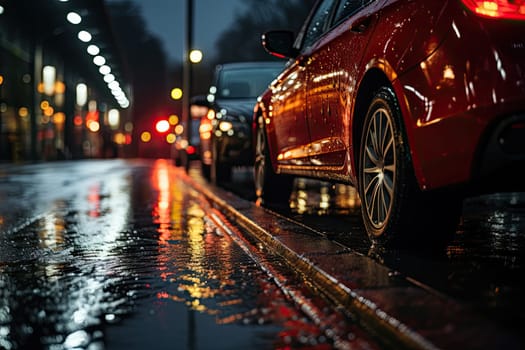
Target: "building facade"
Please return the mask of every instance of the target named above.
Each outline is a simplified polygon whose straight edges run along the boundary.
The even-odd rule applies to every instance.
[[[132,125],[130,121],[131,93],[126,81],[125,65],[115,43],[103,0],[44,0],[38,1],[22,0],[10,1],[0,0],[0,162],[20,162],[119,156],[125,154],[126,145],[131,143]]]

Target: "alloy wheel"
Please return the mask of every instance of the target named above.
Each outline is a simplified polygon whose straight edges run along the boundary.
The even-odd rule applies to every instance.
[[[256,138],[254,169],[254,178],[256,194],[257,197],[261,197],[263,193],[265,172],[266,152],[266,142],[264,132],[261,128],[257,128]]]
[[[388,220],[393,206],[395,186],[396,168],[395,140],[392,117],[387,109],[383,108],[378,108],[374,112],[368,125],[366,136],[364,152],[362,156],[363,160],[362,164],[364,197],[363,199],[367,217],[372,225],[377,229],[384,227]]]

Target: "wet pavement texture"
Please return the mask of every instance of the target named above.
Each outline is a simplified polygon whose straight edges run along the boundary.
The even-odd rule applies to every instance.
[[[280,259],[246,239],[200,194],[184,181],[185,172],[164,160],[150,161],[101,160],[81,162],[63,162],[22,166],[0,165],[0,349],[143,349],[149,347],[156,349],[295,348],[321,349],[336,348],[377,349],[379,340],[373,340],[353,323],[353,315],[333,307],[299,276],[290,271]]]
[[[445,249],[439,251],[410,247],[379,249],[371,246],[361,221],[358,196],[352,187],[304,179],[296,179],[290,207],[271,207],[269,208],[296,222],[306,226],[332,242],[336,242],[363,256],[367,256],[399,276],[404,277],[422,287],[461,303],[471,310],[521,339],[519,343],[524,344],[525,309],[523,277],[525,273],[523,258],[525,254],[525,193],[501,193],[472,197],[464,201],[462,220],[453,239]],[[222,184],[225,189],[235,192],[247,199],[253,200],[250,169],[237,169],[236,182],[245,186]],[[400,300],[411,296],[405,289],[398,295],[391,296]],[[452,309],[441,312],[453,313]],[[438,212],[435,220],[439,220]]]

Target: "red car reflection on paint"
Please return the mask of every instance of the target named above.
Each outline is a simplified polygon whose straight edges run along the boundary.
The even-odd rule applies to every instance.
[[[444,241],[454,232],[461,215],[462,201],[466,196],[488,191],[523,190],[525,157],[525,13],[525,0],[478,1],[474,0],[322,0],[317,2],[297,38],[289,31],[273,31],[263,34],[263,46],[273,55],[289,59],[286,69],[258,99],[254,114],[255,188],[258,196],[266,202],[288,199],[292,176],[304,176],[351,184],[357,187],[361,199],[362,215],[368,235],[374,242],[384,243],[393,238],[410,237],[431,244]]]

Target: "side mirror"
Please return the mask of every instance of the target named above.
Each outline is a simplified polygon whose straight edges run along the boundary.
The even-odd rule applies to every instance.
[[[292,31],[282,30],[276,30],[267,32],[262,35],[262,44],[265,49],[272,55],[281,58],[295,58],[298,54],[297,50],[293,47],[295,39]]]

